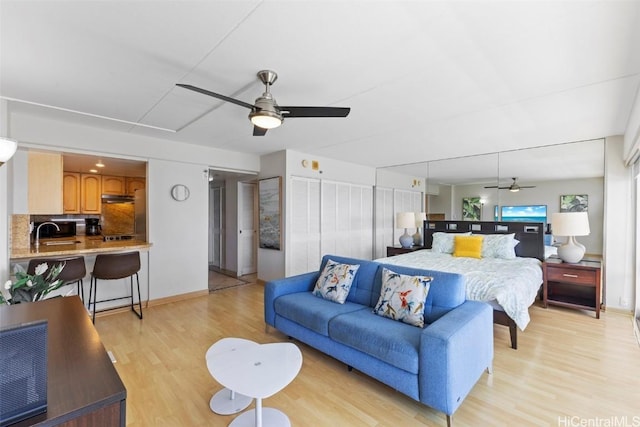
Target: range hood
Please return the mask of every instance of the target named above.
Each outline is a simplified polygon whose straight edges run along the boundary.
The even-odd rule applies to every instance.
[[[124,195],[120,195],[102,194],[102,203],[134,203],[134,196]]]

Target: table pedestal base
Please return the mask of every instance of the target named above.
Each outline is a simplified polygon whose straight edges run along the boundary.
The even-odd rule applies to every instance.
[[[215,413],[221,415],[229,415],[237,413],[243,410],[249,406],[253,399],[250,397],[237,393],[225,388],[217,392],[210,400],[210,409]]]
[[[274,408],[262,408],[261,399],[256,399],[256,408],[243,413],[234,419],[229,425],[229,427],[262,427],[263,425],[269,427],[291,427],[290,421],[286,414],[279,410]]]

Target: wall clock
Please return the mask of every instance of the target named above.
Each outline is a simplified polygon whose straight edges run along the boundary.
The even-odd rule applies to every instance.
[[[182,184],[175,184],[171,189],[171,196],[174,200],[179,201],[184,201],[188,199],[190,195],[190,191],[188,187],[186,185]]]

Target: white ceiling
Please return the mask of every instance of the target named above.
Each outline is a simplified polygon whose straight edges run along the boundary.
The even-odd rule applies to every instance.
[[[515,1],[511,2],[363,1],[48,1],[0,0],[0,97],[8,99],[11,113],[38,115],[183,142],[259,154],[287,149],[374,166],[383,166],[599,138],[623,133],[640,83],[640,1]],[[174,86],[184,82],[251,103],[264,91],[255,74],[262,68],[277,70],[279,78],[271,90],[281,105],[346,106],[352,109],[348,119],[290,119],[263,137],[253,137],[247,109]],[[173,130],[175,133],[93,117],[101,116]]]

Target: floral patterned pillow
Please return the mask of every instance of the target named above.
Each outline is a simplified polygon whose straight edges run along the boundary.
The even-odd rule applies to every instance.
[[[351,286],[360,265],[342,264],[329,259],[326,264],[317,281],[314,288],[313,295],[342,304],[346,301]]]
[[[434,278],[427,276],[412,276],[399,274],[383,267],[381,294],[373,312],[378,315],[386,317],[419,327],[424,327],[424,306],[430,287],[430,283]]]

